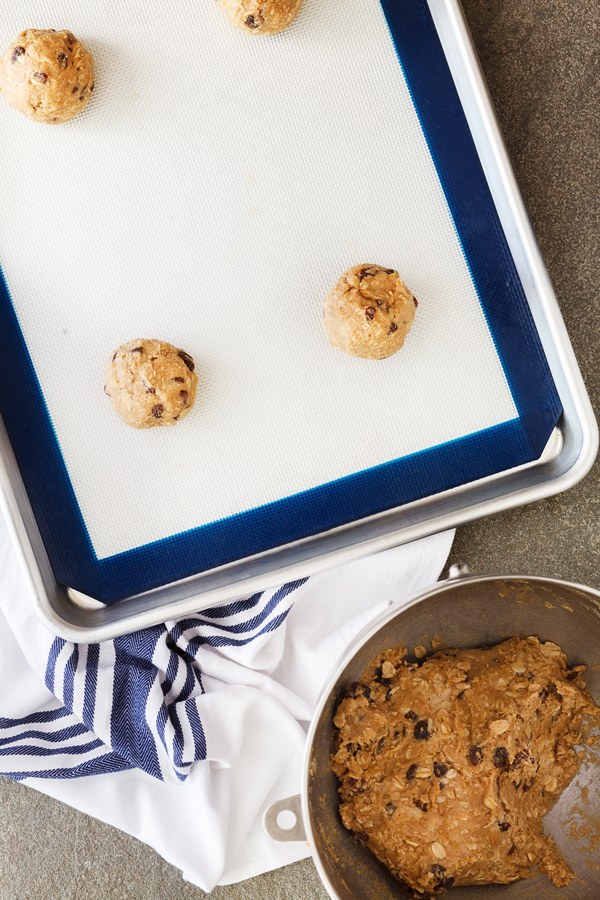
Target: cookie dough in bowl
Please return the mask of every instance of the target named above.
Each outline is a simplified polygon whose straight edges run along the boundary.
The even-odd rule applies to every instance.
[[[323,324],[330,345],[351,355],[366,359],[383,359],[391,356],[402,347],[414,320],[417,301],[395,270],[372,264],[362,264],[353,267],[343,273],[324,301]]]
[[[195,402],[198,381],[192,356],[166,342],[147,339],[135,339],[121,346],[111,356],[105,370],[105,390],[117,415],[128,425],[136,429],[175,425],[189,414]]]
[[[271,35],[279,33],[287,29],[298,13],[302,5],[302,0],[259,0],[217,0],[218,4],[225,14],[230,23],[246,33],[256,35]]]
[[[0,61],[0,91],[9,104],[32,120],[43,123],[58,124],[69,121],[86,107],[94,88],[94,69],[92,56],[70,31],[26,29],[20,34],[9,47]]]
[[[368,665],[360,682],[353,683],[333,718],[339,734],[331,766],[341,782],[341,817],[344,825],[385,864],[392,874],[419,897],[435,895],[454,886],[512,882],[529,876],[532,866],[542,868],[557,887],[568,885],[575,875],[543,830],[542,819],[579,770],[579,759],[576,750],[586,726],[599,719],[600,710],[594,705],[583,678],[584,666],[569,667],[560,646],[531,637],[514,637],[490,648],[439,651],[422,663],[407,663],[402,646],[383,651]]]
[[[575,744],[579,702],[600,705],[600,591],[554,578],[525,575],[458,575],[451,572],[450,577],[419,594],[387,605],[352,639],[322,688],[307,735],[300,796],[276,801],[264,814],[264,829],[276,840],[307,841],[318,874],[332,900],[422,900],[441,894],[455,900],[577,900],[600,897],[600,792],[600,742],[596,714]],[[463,833],[466,854],[487,834],[493,843],[516,834],[499,865],[509,867],[514,856],[523,863],[525,846],[519,828],[528,810],[535,849],[527,848],[528,880],[448,887],[451,877],[458,883],[454,852],[461,849],[451,828],[447,847],[435,831],[436,807],[454,812],[460,829],[471,830],[467,811],[458,811],[465,777],[472,771],[480,802],[476,810],[487,826],[469,842]],[[414,891],[375,856],[371,835],[383,825],[383,810],[392,836],[404,813],[410,825],[421,820],[419,829],[405,828],[406,841],[391,839],[392,853],[411,852],[411,872],[421,878],[418,861],[427,862],[428,890]],[[394,745],[404,749],[395,789],[398,795],[381,804],[375,783],[361,776],[381,759],[381,773]],[[356,832],[345,827],[340,814],[340,779],[332,767],[345,766],[353,796],[357,815],[365,821]],[[479,683],[492,706],[471,704],[473,721],[456,714],[483,676],[486,664],[511,668],[509,680],[496,668],[497,682]],[[547,861],[559,859],[562,872],[577,875],[567,886],[557,888],[539,868],[547,850]],[[546,806],[552,804],[575,755],[578,770],[542,821],[529,798],[533,790]],[[336,716],[342,704],[347,720],[353,707],[368,712],[363,721],[351,723],[351,736]],[[520,793],[524,805],[504,810],[506,794],[494,795],[494,785]],[[528,668],[512,638],[531,645],[537,665]],[[278,818],[284,809],[293,812],[297,820],[293,829],[279,828]],[[409,677],[410,700],[403,701],[397,685]],[[397,707],[398,725],[389,726],[386,705]],[[548,724],[557,739],[554,746],[543,737]],[[446,659],[448,686],[438,683]],[[487,655],[509,641],[502,656]],[[420,853],[416,836],[429,838]],[[536,853],[543,833],[544,844],[536,867]],[[518,700],[523,682],[528,699]],[[375,802],[367,812],[369,790]],[[397,647],[410,648],[405,657]],[[529,703],[530,716],[521,711]]]

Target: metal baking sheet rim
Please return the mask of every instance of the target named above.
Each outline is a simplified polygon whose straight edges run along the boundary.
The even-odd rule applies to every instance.
[[[86,643],[105,640],[293,580],[514,507],[521,506],[567,490],[583,479],[591,467],[598,451],[598,427],[569,340],[562,317],[517,184],[462,11],[457,0],[427,0],[471,130],[564,410],[559,427],[560,435],[538,461],[329,531],[100,608],[89,608],[54,579],[4,427],[0,435],[0,502],[38,615],[52,631],[69,640]]]

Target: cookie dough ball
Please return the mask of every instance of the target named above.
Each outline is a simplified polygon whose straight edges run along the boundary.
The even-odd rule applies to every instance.
[[[198,379],[194,371],[194,360],[185,352],[164,341],[139,339],[131,341],[118,348],[107,364],[105,372],[105,392],[110,398],[115,412],[125,423],[135,428],[145,428],[174,425],[190,413],[195,401]]]
[[[94,69],[92,56],[70,31],[63,31],[27,29],[11,44],[0,61],[0,91],[9,104],[34,121],[53,124],[67,122],[86,107],[94,87]]]
[[[287,29],[301,8],[302,0],[259,0],[216,0],[232,25],[248,34],[261,35],[270,35],[282,32]]]
[[[343,274],[324,301],[323,322],[330,345],[351,355],[367,359],[382,359],[393,355],[402,347],[414,319],[417,301],[394,270],[375,265],[363,264],[352,267]]]

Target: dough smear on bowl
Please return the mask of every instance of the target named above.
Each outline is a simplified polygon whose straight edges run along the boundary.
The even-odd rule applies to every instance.
[[[324,301],[323,323],[330,345],[351,355],[367,359],[382,359],[391,356],[401,348],[414,320],[417,301],[402,281],[397,271],[377,265],[362,264],[353,267],[343,273]]]
[[[249,34],[258,35],[270,35],[282,32],[288,28],[298,13],[302,5],[302,0],[258,0],[217,0],[218,4],[225,14],[230,23],[239,29]]]
[[[34,121],[53,124],[58,124],[69,121],[86,107],[94,88],[94,69],[92,56],[68,29],[59,31],[28,29],[22,32],[8,48],[0,61],[0,91],[10,105]]]
[[[194,361],[190,355],[168,343],[159,340],[137,339],[120,346],[111,356],[105,370],[105,392],[110,398],[114,410],[125,423],[135,428],[146,428],[175,425],[190,412],[195,402],[198,378],[194,370]]]
[[[529,876],[535,865],[546,872],[556,886],[567,885],[575,876],[543,829],[542,819],[578,771],[579,759],[575,749],[587,724],[600,719],[600,711],[593,703],[582,676],[585,666],[568,667],[564,652],[554,643],[514,637],[490,649],[441,650],[419,665],[405,662],[403,647],[386,650],[369,663],[360,683],[354,683],[336,711],[337,751],[332,757],[332,767],[341,782],[341,815],[344,825],[382,861],[397,879],[412,889],[416,898],[441,893],[453,886],[511,882]]]

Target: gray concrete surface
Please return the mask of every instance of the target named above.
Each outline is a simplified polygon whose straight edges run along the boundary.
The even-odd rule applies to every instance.
[[[526,203],[596,412],[600,411],[600,381],[598,323],[600,316],[600,79],[600,5],[597,0],[464,0],[464,7]],[[0,777],[0,900],[171,900],[201,900],[205,893],[181,881],[180,874],[142,843],[27,788]],[[513,572],[559,576],[600,588],[600,468],[597,464],[584,482],[564,495],[463,527],[457,535],[449,562],[464,560],[478,573]],[[209,896],[213,900],[323,900],[326,896],[310,860],[231,887],[215,889]]]

